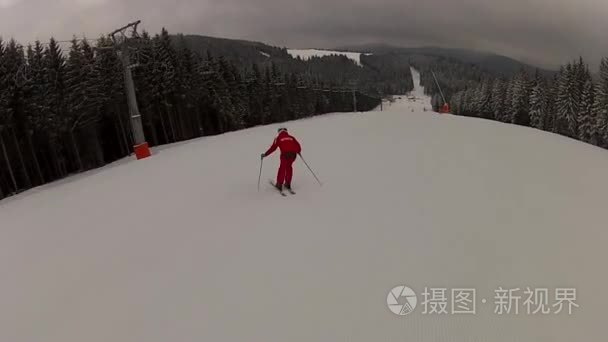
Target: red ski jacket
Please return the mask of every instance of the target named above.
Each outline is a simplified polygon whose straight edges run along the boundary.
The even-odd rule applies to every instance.
[[[265,156],[268,156],[274,152],[278,147],[281,152],[281,158],[288,159],[295,159],[297,154],[301,153],[301,147],[299,143],[296,138],[290,135],[285,131],[281,131],[275,139],[272,145],[265,154]]]

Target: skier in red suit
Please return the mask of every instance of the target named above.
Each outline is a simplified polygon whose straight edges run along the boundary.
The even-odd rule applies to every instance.
[[[281,192],[284,184],[286,189],[291,190],[291,185],[293,173],[292,165],[296,159],[297,155],[301,153],[301,147],[298,141],[288,133],[287,128],[282,127],[278,129],[278,135],[275,139],[272,145],[266,152],[261,155],[261,158],[265,158],[274,152],[278,147],[281,153],[280,158],[280,164],[275,185]]]

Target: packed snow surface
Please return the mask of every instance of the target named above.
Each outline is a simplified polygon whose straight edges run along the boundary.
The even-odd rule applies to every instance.
[[[295,163],[295,196],[283,198],[267,184],[277,168],[277,154],[265,160],[260,192],[256,190],[261,153],[273,141],[277,124],[178,144],[155,150],[154,157],[141,161],[127,160],[0,201],[0,341],[14,342],[335,341],[603,341],[606,335],[608,232],[606,225],[608,152],[567,138],[523,127],[423,111],[429,102],[418,87],[413,101],[404,96],[380,112],[334,114],[288,123],[289,130],[303,143],[303,155],[325,184],[320,187],[300,160]],[[500,288],[549,288],[549,304],[553,304],[555,287],[577,288],[577,301],[573,314],[526,315],[521,291],[519,315],[495,315],[494,291]],[[448,289],[463,288],[476,288],[476,315],[452,315],[450,303],[446,315],[423,315],[424,287]],[[418,307],[409,316],[396,316],[387,307],[387,293],[398,284],[410,286],[418,295]]]
[[[321,57],[335,55],[341,55],[345,56],[353,61],[358,65],[361,66],[361,53],[351,52],[344,52],[327,50],[309,49],[288,49],[287,51],[291,56],[295,58],[299,57],[303,60],[308,60],[313,57]]]

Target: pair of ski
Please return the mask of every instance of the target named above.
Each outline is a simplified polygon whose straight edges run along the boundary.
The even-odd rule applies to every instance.
[[[291,189],[287,189],[279,190],[276,185],[276,183],[271,180],[269,180],[270,185],[276,190],[284,197],[287,197],[287,195],[284,190],[287,190],[291,195],[295,195],[297,193]]]

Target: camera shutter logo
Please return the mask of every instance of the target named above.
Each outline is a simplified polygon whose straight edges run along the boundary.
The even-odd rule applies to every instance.
[[[410,288],[406,286],[397,286],[391,290],[388,294],[387,299],[387,304],[390,311],[397,315],[403,316],[407,315],[414,311],[417,305],[417,297],[414,291]]]

